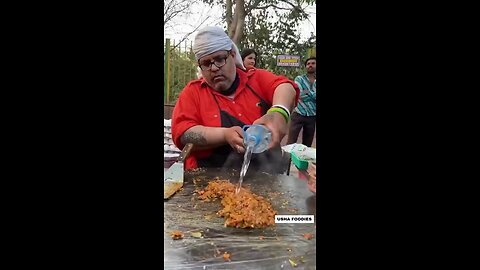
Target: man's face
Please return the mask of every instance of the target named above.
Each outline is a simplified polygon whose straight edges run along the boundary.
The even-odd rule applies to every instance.
[[[219,51],[203,57],[197,61],[201,67],[203,77],[209,86],[215,90],[221,92],[226,90],[230,88],[234,81],[236,73],[236,68],[234,59],[235,55],[234,51]]]
[[[307,61],[306,66],[307,73],[315,73],[316,71],[316,60],[314,59],[312,59]]]

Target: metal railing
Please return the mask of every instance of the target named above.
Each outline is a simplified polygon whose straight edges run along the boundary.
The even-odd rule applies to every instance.
[[[175,44],[175,39],[172,43],[168,37],[165,41],[164,54],[164,104],[174,105],[181,91],[188,83],[188,82],[197,78],[197,65],[192,48],[192,41],[187,49],[187,42]]]

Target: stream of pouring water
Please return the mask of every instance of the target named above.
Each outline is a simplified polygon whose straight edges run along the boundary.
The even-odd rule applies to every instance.
[[[248,145],[245,152],[243,164],[240,173],[240,177],[238,185],[236,189],[236,190],[237,195],[240,190],[243,180],[244,177],[248,169],[250,162],[254,146],[255,145]]]

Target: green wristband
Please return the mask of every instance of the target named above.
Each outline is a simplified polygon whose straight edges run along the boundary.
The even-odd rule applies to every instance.
[[[270,108],[267,112],[267,113],[276,112],[280,113],[285,119],[288,124],[289,118],[289,117],[287,113],[283,110],[279,108]]]

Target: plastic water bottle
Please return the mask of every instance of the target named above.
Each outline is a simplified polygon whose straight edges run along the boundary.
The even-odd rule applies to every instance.
[[[271,141],[271,131],[263,125],[246,125],[242,127],[243,131],[243,136],[244,140],[243,142],[246,147],[250,146],[253,147],[253,153],[261,153],[265,151],[268,147]]]

